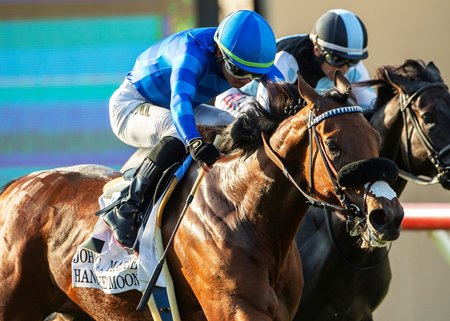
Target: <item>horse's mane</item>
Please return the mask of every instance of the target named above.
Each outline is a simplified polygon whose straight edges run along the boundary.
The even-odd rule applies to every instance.
[[[258,148],[261,144],[261,133],[271,134],[282,120],[286,119],[289,115],[284,112],[284,108],[298,102],[299,95],[295,85],[288,83],[281,83],[267,82],[266,87],[268,91],[268,97],[269,99],[267,109],[255,99],[248,102],[249,106],[228,126],[224,130],[222,134],[224,138],[221,150],[227,153],[239,149],[247,151],[252,151]]]
[[[428,65],[422,60],[418,60],[408,59],[401,65],[397,67],[393,66],[384,66],[387,70],[408,79],[412,81],[420,80],[432,83],[439,82],[443,82],[439,72],[436,67],[432,63]],[[383,71],[383,67],[379,67],[377,71],[377,77],[386,81],[386,76]],[[430,66],[434,66],[435,70]]]
[[[241,150],[251,153],[262,145],[261,133],[271,135],[282,121],[298,112],[305,104],[305,102],[298,92],[297,85],[286,82],[273,82],[267,81],[265,86],[268,91],[268,109],[263,107],[256,99],[249,102],[250,106],[242,113],[228,126],[222,131],[223,141],[221,147],[222,152],[227,153],[237,150]],[[323,96],[343,103],[347,101],[349,95],[344,95],[333,89],[324,93]]]
[[[379,67],[376,72],[374,79],[353,84],[358,87],[371,86],[378,86],[378,92],[376,101],[374,105],[374,109],[377,110],[383,106],[397,94],[391,79],[392,75],[403,79],[402,84],[399,84],[406,93],[412,93],[415,89],[410,85],[414,81],[422,81],[431,83],[444,82],[437,67],[431,62],[427,65],[424,61],[418,60],[408,59],[401,66],[386,65]]]

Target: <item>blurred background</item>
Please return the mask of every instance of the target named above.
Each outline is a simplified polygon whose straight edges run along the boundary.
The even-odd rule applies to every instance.
[[[431,0],[424,3],[405,0],[388,1],[332,0],[299,1],[285,0],[269,1],[225,0],[0,0],[0,187],[13,178],[36,170],[76,164],[95,163],[119,169],[134,150],[117,139],[110,129],[108,111],[109,97],[121,83],[139,53],[163,37],[184,29],[199,26],[215,26],[225,14],[237,9],[251,9],[260,12],[271,24],[277,37],[298,33],[308,33],[319,16],[329,9],[344,8],[355,12],[364,22],[369,34],[369,57],[365,62],[371,76],[380,65],[398,65],[408,58],[432,61],[438,66],[447,85],[450,80],[450,62],[448,58],[450,23],[448,16],[450,2],[446,0]],[[392,247],[390,255],[393,277],[389,294],[375,313],[375,320],[450,321],[450,270],[426,231],[404,231]],[[417,187],[410,183],[401,199],[405,202],[448,202],[449,195],[438,187]]]

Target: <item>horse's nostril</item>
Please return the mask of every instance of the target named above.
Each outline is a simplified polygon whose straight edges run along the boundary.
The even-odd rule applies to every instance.
[[[380,209],[375,209],[377,210],[374,210],[370,213],[369,218],[371,224],[374,228],[378,230],[380,229],[388,223],[388,218],[384,210]]]
[[[439,178],[439,181],[441,185],[444,189],[449,190],[450,188],[450,174],[447,170],[443,176],[442,174]]]

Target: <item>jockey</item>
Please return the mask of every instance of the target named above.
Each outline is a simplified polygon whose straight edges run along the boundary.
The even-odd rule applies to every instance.
[[[362,61],[368,57],[368,39],[366,29],[362,21],[352,12],[342,9],[336,9],[325,12],[316,22],[310,34],[298,34],[284,37],[277,40],[277,52],[274,65],[281,71],[287,82],[296,83],[298,70],[307,82],[320,93],[333,88],[333,79],[335,71],[338,70],[344,74],[350,82],[364,81],[369,79],[369,74]],[[234,114],[241,112],[243,106],[249,106],[245,103],[254,97],[263,98],[266,93],[260,81],[254,81],[240,89],[233,88],[218,96],[215,102],[215,106]],[[353,88],[359,105],[367,110],[371,109],[376,98],[376,92],[371,87],[361,88]],[[261,102],[265,101],[257,99]]]
[[[282,75],[274,66],[276,43],[273,31],[263,17],[253,11],[239,10],[226,16],[218,27],[189,29],[170,36],[153,45],[139,55],[132,70],[121,85],[112,95],[109,106],[110,120],[113,132],[125,143],[137,147],[152,148],[149,153],[137,170],[130,185],[128,193],[119,205],[103,216],[105,222],[111,227],[115,239],[125,247],[133,248],[139,227],[138,216],[142,210],[144,194],[154,192],[156,185],[164,170],[183,159],[187,150],[195,160],[207,171],[219,157],[220,153],[213,144],[204,141],[197,129],[196,125],[206,125],[215,126],[228,124],[234,119],[229,113],[204,104],[231,87],[240,88],[255,79],[265,78],[275,81],[283,80]]]

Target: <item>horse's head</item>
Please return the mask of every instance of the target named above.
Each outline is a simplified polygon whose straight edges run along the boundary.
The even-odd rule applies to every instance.
[[[384,143],[381,151],[382,155],[396,160],[401,170],[401,177],[422,184],[440,183],[445,189],[450,189],[450,94],[447,87],[443,82],[438,68],[431,62],[426,65],[422,61],[408,60],[400,67],[384,66],[377,71],[377,78],[383,80],[383,85],[379,91],[379,96],[377,104],[380,108],[371,121],[372,125],[382,134]]]
[[[344,210],[338,211],[344,214],[349,232],[353,235],[361,235],[361,247],[368,248],[386,245],[388,241],[395,240],[399,235],[399,230],[403,215],[403,210],[395,193],[388,184],[396,180],[397,176],[397,167],[392,161],[379,157],[380,139],[378,132],[373,129],[362,114],[361,108],[355,105],[351,86],[347,79],[340,73],[336,71],[335,80],[335,89],[319,96],[299,75],[298,91],[308,104],[294,117],[308,119],[307,123],[309,135],[308,152],[309,156],[304,159],[303,169],[310,195],[317,199],[310,202],[318,206],[326,207],[330,204],[337,204]]]
[[[273,180],[291,213],[292,206],[305,209],[305,200],[314,205],[338,211],[345,220],[351,234],[360,236],[362,247],[382,246],[398,237],[400,224],[403,217],[403,211],[394,191],[387,184],[397,178],[397,166],[391,161],[379,158],[380,137],[362,114],[362,107],[356,106],[350,83],[342,74],[336,72],[334,89],[322,95],[317,92],[299,76],[298,88],[288,83],[267,83],[269,103],[268,109],[262,107],[257,103],[226,129],[222,151],[230,154],[236,151],[249,157],[264,144],[264,161],[274,162],[282,171],[272,166],[260,165],[267,171],[275,171],[268,176],[287,175],[292,193],[286,191],[286,181],[282,179]]]

